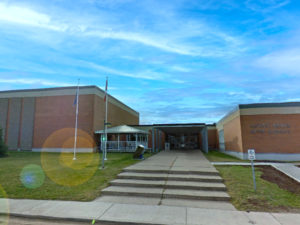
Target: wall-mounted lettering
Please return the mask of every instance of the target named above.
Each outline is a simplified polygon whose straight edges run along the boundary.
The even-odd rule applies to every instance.
[[[290,129],[290,124],[286,123],[259,123],[255,124],[251,124],[250,127],[251,128],[250,133],[253,134],[289,134],[290,132],[289,127]]]

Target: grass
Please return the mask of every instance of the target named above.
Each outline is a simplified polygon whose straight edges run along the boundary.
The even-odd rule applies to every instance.
[[[102,189],[108,186],[110,180],[114,179],[122,169],[137,162],[132,157],[132,153],[108,153],[108,159],[105,163],[105,169],[98,169],[101,165],[101,160],[99,154],[94,153],[86,154],[77,154],[77,160],[73,161],[73,154],[67,153],[45,153],[23,152],[10,152],[8,157],[4,158],[0,158],[0,197],[4,197],[20,199],[49,199],[67,200],[90,201],[100,196]],[[147,158],[150,154],[145,155]]]
[[[215,162],[247,162],[247,160],[242,160],[238,158],[231,156],[216,150],[211,150],[207,153],[205,153],[206,158],[210,161]]]
[[[223,153],[218,150],[211,150],[207,153],[204,153],[204,154],[209,161],[214,162],[251,162],[248,160],[243,160],[227,154]],[[300,161],[280,161],[281,162],[289,163],[293,163],[297,164],[300,163]],[[261,160],[259,161],[277,162],[279,162],[278,161],[270,160]],[[256,161],[258,161],[257,159]]]
[[[257,191],[255,192],[253,188],[253,183],[252,176],[251,167],[235,166],[215,166],[219,171],[221,176],[224,178],[226,186],[227,186],[229,195],[232,197],[232,203],[238,210],[255,211],[284,212],[300,212],[300,193],[296,194],[283,189],[279,188],[277,184],[272,183],[265,180],[260,177],[262,173],[259,168],[256,168],[256,173]]]

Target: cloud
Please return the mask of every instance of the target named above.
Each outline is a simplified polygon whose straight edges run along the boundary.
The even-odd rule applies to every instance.
[[[246,7],[250,9],[251,10],[259,12],[263,12],[263,13],[272,11],[273,10],[280,8],[290,3],[290,0],[247,0],[245,3]]]
[[[105,31],[97,30],[95,31],[85,32],[84,35],[97,37],[128,41],[135,42],[148,46],[154,47],[168,52],[184,55],[196,55],[198,54],[187,47],[182,45],[178,45],[173,43],[170,43],[169,40],[165,39],[161,37],[151,37],[151,34],[143,34],[131,32],[113,31]]]
[[[181,66],[175,65],[176,66],[172,66],[171,69],[176,71],[183,72],[189,72],[190,70],[191,69],[187,68]]]
[[[164,78],[163,74],[157,73],[150,71],[146,71],[135,73],[134,72],[130,73],[115,69],[111,68],[92,62],[84,61],[80,60],[79,62],[81,66],[83,65],[88,68],[91,68],[102,71],[108,74],[114,75],[127,77],[136,78],[140,79],[140,78],[144,79],[155,80],[161,80]]]
[[[300,48],[291,48],[293,49],[288,49],[284,50],[276,51],[261,57],[254,61],[254,66],[264,68],[276,73],[283,74],[296,75],[300,75]]]
[[[171,81],[175,83],[180,84],[186,83],[186,81],[178,79],[172,79]]]
[[[128,41],[136,42],[145,45],[153,47],[169,52],[186,55],[194,55],[196,54],[182,46],[168,43],[168,40],[158,40],[158,37],[151,37],[151,34],[146,34],[146,35],[135,32],[123,31],[113,31],[110,29],[95,29],[95,26],[90,25],[89,27],[91,31],[84,32],[88,26],[82,24],[62,23],[53,21],[50,16],[46,14],[40,13],[30,8],[22,7],[0,3],[0,21],[4,22],[15,23],[15,24],[31,26],[62,32],[71,31],[74,33],[79,34],[73,31],[81,31],[81,35],[86,36],[98,37],[104,39],[112,39]]]
[[[72,83],[59,82],[47,80],[41,79],[24,78],[21,78],[17,79],[0,79],[0,83],[9,84],[16,84],[14,85],[20,84],[24,84],[28,85],[37,84],[44,86],[74,86],[74,84]]]
[[[0,21],[3,22],[35,27],[63,33],[70,35],[84,37],[94,37],[98,38],[132,42],[140,44],[171,53],[189,56],[218,57],[231,55],[236,52],[245,51],[241,46],[243,42],[238,38],[216,28],[198,21],[181,21],[181,18],[173,18],[176,23],[176,29],[172,26],[168,28],[167,23],[163,23],[156,21],[153,26],[161,27],[148,33],[149,30],[141,29],[135,32],[130,22],[120,26],[121,21],[118,22],[105,19],[100,20],[98,16],[89,16],[92,18],[86,18],[79,21],[75,15],[68,13],[68,17],[61,13],[50,15],[36,11],[32,8],[24,6],[19,6],[10,4],[0,3]],[[200,42],[195,45],[188,41],[192,38],[196,38]]]
[[[51,19],[49,15],[43,14],[35,11],[29,8],[16,6],[3,3],[0,3],[0,21],[5,22],[14,23],[22,25],[26,25],[31,26],[43,28],[56,31],[65,31],[67,27],[66,25],[62,24],[55,24]]]

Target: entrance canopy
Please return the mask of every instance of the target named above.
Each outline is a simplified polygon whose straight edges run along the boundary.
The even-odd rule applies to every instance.
[[[108,151],[123,152],[133,152],[136,150],[137,146],[142,145],[147,149],[148,147],[148,132],[143,130],[136,129],[136,128],[125,125],[119,125],[121,126],[112,127],[107,129],[106,133],[105,135],[105,130],[103,130],[95,131],[95,134],[100,134],[101,136],[99,146],[101,150],[105,149],[105,145]]]
[[[161,131],[165,133],[167,143],[169,143],[171,148],[184,149],[201,149],[205,152],[208,152],[208,140],[207,129],[206,124],[202,123],[192,123],[188,124],[153,124],[153,134],[157,137],[152,139],[153,151],[156,151],[155,146],[160,146],[162,143],[154,143],[160,139],[160,132],[156,131]]]
[[[148,134],[148,132],[141,130],[125,125],[122,125],[118,126],[110,128],[107,129],[107,133],[110,134]],[[103,134],[106,132],[103,130],[98,130],[100,131],[95,131],[96,134]]]
[[[206,127],[207,126],[203,123],[197,123],[193,124],[154,124],[153,127],[158,129],[164,132],[164,133],[176,135],[177,134],[193,134],[201,132],[202,129]]]

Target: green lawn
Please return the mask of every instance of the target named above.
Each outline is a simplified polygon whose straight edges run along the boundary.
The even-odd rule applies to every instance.
[[[221,176],[224,178],[226,186],[227,186],[229,195],[232,197],[232,202],[235,207],[239,210],[260,211],[287,212],[300,212],[300,191],[296,194],[283,189],[279,188],[277,184],[272,183],[265,180],[260,177],[262,173],[260,168],[256,168],[257,191],[254,193],[253,187],[253,183],[252,176],[251,167],[235,166],[215,166],[219,171]]]
[[[209,152],[204,154],[209,161],[214,162],[245,162],[248,160],[242,160],[238,158],[225,154],[217,150],[210,150]]]
[[[101,162],[99,155],[95,153],[85,154],[77,154],[77,161],[72,161],[73,154],[63,153],[45,153],[23,152],[10,152],[8,157],[0,158],[0,198],[4,190],[7,198],[42,199],[77,200],[82,201],[87,201],[92,200],[101,195],[101,190],[107,186],[110,180],[114,179],[118,173],[120,173],[123,168],[138,162],[132,158],[132,154],[128,153],[108,153],[108,159],[105,163],[106,166],[104,170],[100,170]]]

